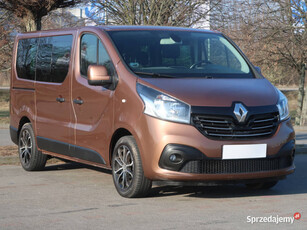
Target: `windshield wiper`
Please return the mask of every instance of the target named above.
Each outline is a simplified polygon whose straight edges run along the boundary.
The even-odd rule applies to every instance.
[[[173,76],[169,75],[161,74],[157,73],[145,72],[135,72],[133,73],[142,75],[151,76],[155,78],[174,78]]]

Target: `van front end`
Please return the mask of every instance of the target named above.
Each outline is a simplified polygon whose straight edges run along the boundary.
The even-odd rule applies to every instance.
[[[204,99],[199,101],[196,107],[177,98],[183,98],[178,93],[175,97],[165,92],[157,89],[154,81],[145,80],[137,84],[137,90],[144,104],[143,116],[136,128],[141,138],[138,142],[143,162],[145,176],[151,180],[191,181],[212,182],[242,182],[247,184],[262,181],[277,181],[294,172],[295,168],[293,163],[295,151],[295,134],[289,117],[286,100],[282,93],[261,80],[257,83],[263,84],[272,89],[270,98],[277,98],[276,102],[270,105],[261,105],[263,98],[259,97],[248,105],[242,102],[226,97],[219,106],[203,106],[209,103]],[[231,90],[233,95],[237,94],[238,99],[243,97],[232,88],[227,91],[217,91],[219,95],[228,94]],[[251,83],[246,83],[246,88],[252,87]],[[219,86],[229,83],[220,81]],[[195,86],[193,91],[197,91]],[[190,96],[190,101],[194,101]]]
[[[276,131],[266,138],[252,138],[254,139],[242,138],[241,140],[228,138],[224,139],[212,138],[203,132],[199,130],[198,125],[194,123],[188,124],[175,123],[158,119],[150,116],[144,115],[139,128],[142,132],[141,136],[148,141],[140,141],[140,151],[142,155],[144,171],[146,177],[152,180],[193,181],[228,181],[243,180],[266,179],[276,180],[294,172],[295,167],[293,163],[295,148],[295,135],[291,124],[290,119],[277,123]],[[248,146],[252,147],[265,144],[266,146],[266,156],[262,158],[250,156],[246,152],[244,158],[223,159],[223,150],[225,146],[240,145],[245,146],[248,152]]]

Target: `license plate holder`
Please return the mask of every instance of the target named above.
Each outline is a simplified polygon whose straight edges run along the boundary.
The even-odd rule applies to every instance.
[[[242,144],[240,145],[223,145],[222,150],[222,158],[223,160],[232,159],[244,159],[261,158],[265,158],[267,153],[267,144]]]

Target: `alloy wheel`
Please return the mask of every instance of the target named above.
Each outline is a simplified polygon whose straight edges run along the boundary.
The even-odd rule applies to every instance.
[[[115,156],[114,163],[114,171],[115,181],[119,187],[119,188],[123,190],[127,190],[131,185],[133,181],[134,173],[134,162],[133,157],[131,151],[128,146],[124,145],[121,145],[118,149]]]
[[[28,130],[23,130],[20,137],[19,142],[19,152],[21,161],[26,165],[29,164],[30,161],[32,156],[33,144],[31,136]]]

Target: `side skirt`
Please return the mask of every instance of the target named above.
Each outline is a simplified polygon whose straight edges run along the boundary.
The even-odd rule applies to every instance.
[[[106,165],[106,163],[99,153],[93,150],[70,144],[43,137],[37,136],[37,142],[38,148],[49,152],[60,154],[66,156],[70,158],[76,158],[87,162],[91,162],[96,163],[102,165]]]

